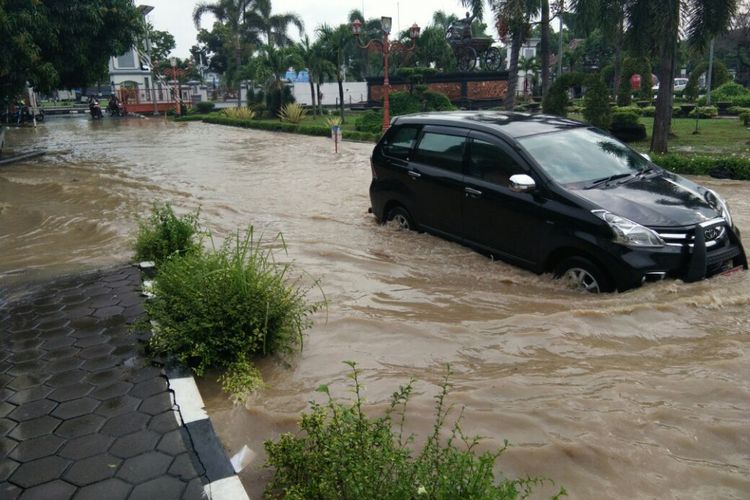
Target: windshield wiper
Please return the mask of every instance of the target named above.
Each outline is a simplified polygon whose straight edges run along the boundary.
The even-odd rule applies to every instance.
[[[591,189],[598,186],[602,184],[606,184],[615,180],[633,176],[633,173],[623,173],[621,174],[617,174],[610,176],[594,180],[584,187],[584,189]]]

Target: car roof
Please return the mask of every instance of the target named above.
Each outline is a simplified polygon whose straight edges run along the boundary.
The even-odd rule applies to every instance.
[[[589,126],[585,123],[557,116],[516,112],[488,111],[458,111],[417,113],[397,116],[392,124],[412,124],[431,125],[460,126],[476,130],[495,132],[515,139],[527,136],[547,133],[575,128]]]

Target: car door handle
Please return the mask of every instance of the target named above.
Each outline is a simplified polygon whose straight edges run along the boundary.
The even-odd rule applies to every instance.
[[[465,192],[467,197],[469,197],[476,198],[482,195],[482,191],[477,190],[469,187],[465,187]]]
[[[421,177],[421,175],[419,172],[411,170],[411,171],[408,172],[408,175],[414,179],[417,179]]]

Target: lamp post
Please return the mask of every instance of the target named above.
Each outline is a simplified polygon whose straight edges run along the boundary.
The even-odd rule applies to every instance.
[[[175,108],[176,116],[180,117],[181,111],[178,96],[177,81],[177,77],[176,70],[177,62],[175,57],[171,57],[170,60],[171,65],[173,74],[174,88],[173,92],[175,100]]]
[[[361,33],[362,23],[357,18],[352,23],[352,32],[356,40],[359,47],[366,49],[374,48],[383,54],[384,64],[384,74],[383,89],[384,93],[383,112],[383,124],[382,129],[384,132],[390,127],[390,111],[389,94],[390,90],[389,75],[389,59],[391,52],[398,52],[407,53],[414,50],[416,46],[416,40],[420,32],[420,27],[415,24],[410,27],[409,34],[412,41],[411,45],[407,45],[403,44],[399,41],[389,41],[389,36],[392,25],[392,18],[388,17],[381,17],[381,24],[383,35],[382,40],[374,39],[365,44],[359,43],[359,37]]]

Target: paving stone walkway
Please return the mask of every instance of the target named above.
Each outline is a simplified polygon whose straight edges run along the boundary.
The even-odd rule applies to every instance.
[[[129,325],[144,315],[143,300],[139,295],[140,275],[137,269],[129,267],[59,279],[0,306],[0,499],[150,499],[203,498],[203,468],[192,452],[189,435],[179,426],[163,371],[149,362],[142,349],[144,337],[131,333]]]

